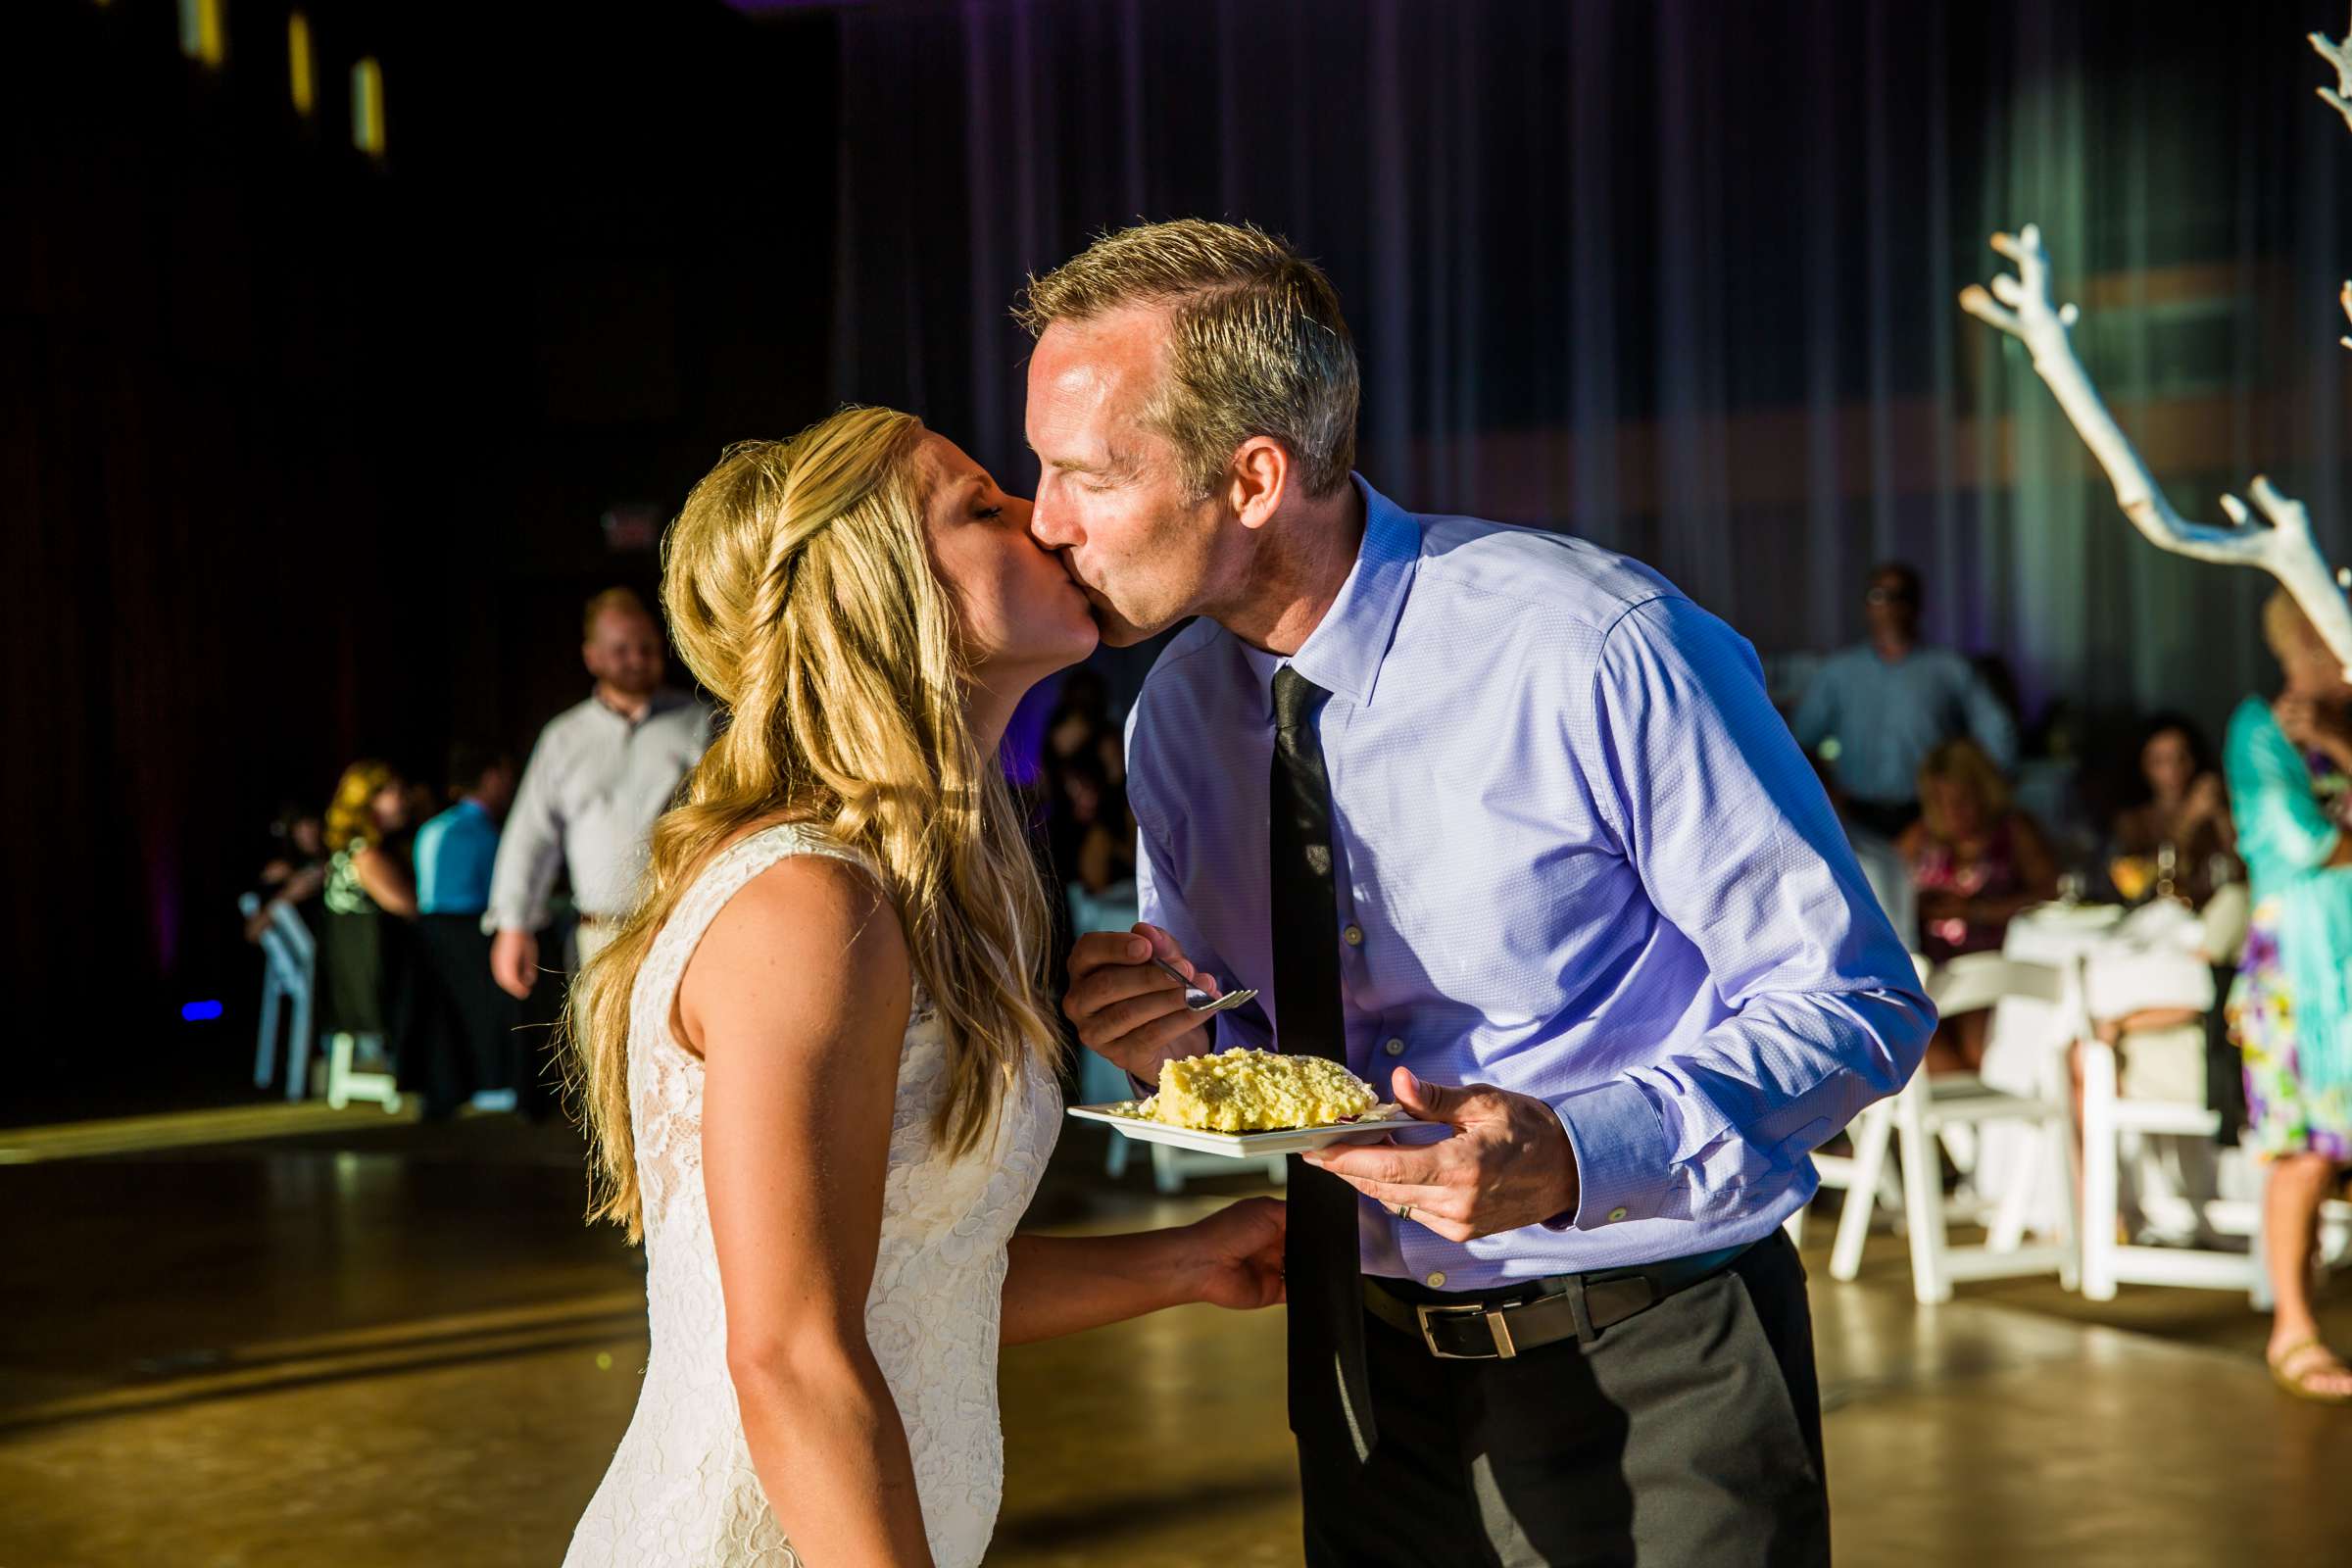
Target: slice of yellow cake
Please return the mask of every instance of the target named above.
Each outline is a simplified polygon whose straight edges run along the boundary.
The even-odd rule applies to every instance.
[[[1218,1132],[1250,1132],[1328,1125],[1371,1112],[1379,1102],[1373,1089],[1340,1063],[1324,1058],[1238,1048],[1221,1053],[1179,1059],[1162,1067],[1158,1093],[1136,1107],[1141,1115],[1172,1125]]]

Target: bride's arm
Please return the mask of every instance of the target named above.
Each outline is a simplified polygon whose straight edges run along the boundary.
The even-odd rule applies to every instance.
[[[1018,1344],[1069,1334],[1174,1305],[1197,1301],[1243,1309],[1271,1305],[1284,1299],[1282,1268],[1285,1208],[1272,1199],[1246,1200],[1192,1225],[1162,1231],[1096,1237],[1015,1237],[1009,1247],[1009,1267],[1003,1295],[1002,1341]]]
[[[838,860],[791,858],[763,872],[729,902],[703,938],[680,985],[677,1024],[706,1062],[702,1161],[727,1322],[726,1354],[753,1464],[778,1522],[802,1558],[810,1563],[931,1567],[906,1431],[865,1335],[864,1306],[878,1250],[896,1078],[910,993],[908,959],[896,918],[863,877]]]

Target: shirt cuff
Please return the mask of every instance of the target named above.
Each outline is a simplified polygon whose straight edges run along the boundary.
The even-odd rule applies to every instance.
[[[495,936],[499,931],[509,929],[521,930],[535,934],[543,930],[549,923],[544,907],[534,915],[531,911],[500,906],[493,905],[482,913],[480,923],[483,934]]]
[[[1592,1230],[1611,1224],[1654,1217],[1661,1209],[1670,1185],[1668,1177],[1672,1153],[1662,1117],[1644,1088],[1630,1079],[1619,1079],[1567,1097],[1554,1107],[1574,1153],[1579,1181],[1579,1203],[1573,1214],[1561,1214],[1543,1222],[1548,1230]]]

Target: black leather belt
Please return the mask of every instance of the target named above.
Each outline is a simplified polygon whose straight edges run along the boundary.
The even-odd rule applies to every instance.
[[[1446,1359],[1501,1359],[1570,1338],[1586,1342],[1675,1294],[1724,1271],[1748,1249],[1742,1246],[1641,1267],[1547,1277],[1490,1298],[1454,1298],[1415,1300],[1396,1293],[1393,1282],[1369,1275],[1364,1280],[1365,1307],[1376,1320],[1421,1340],[1433,1356]]]

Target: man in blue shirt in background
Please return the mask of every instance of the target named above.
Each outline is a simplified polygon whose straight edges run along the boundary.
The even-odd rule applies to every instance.
[[[502,820],[514,793],[515,773],[511,758],[462,742],[451,753],[450,788],[461,793],[457,803],[420,826],[415,841],[418,906],[421,914],[470,915],[477,921],[486,908]]]
[[[2019,744],[2012,715],[1966,658],[1956,652],[1921,644],[1922,585],[1918,571],[1902,563],[1886,563],[1871,571],[1866,599],[1869,639],[1829,658],[1809,686],[1789,726],[1808,755],[1835,739],[1831,767],[1841,810],[1853,825],[1891,842],[1919,815],[1916,772],[1928,753],[1944,741],[1970,735],[2005,774],[2015,772]]]
[[[463,741],[452,748],[448,777],[458,802],[420,826],[414,844],[425,1004],[423,1094],[427,1118],[447,1115],[469,1098],[486,1108],[509,1109],[514,1106],[516,1006],[490,977],[490,937],[481,929],[504,817],[514,797],[517,775],[511,756]]]

